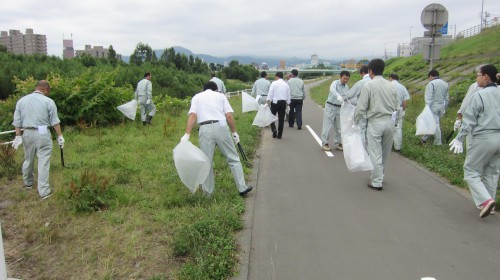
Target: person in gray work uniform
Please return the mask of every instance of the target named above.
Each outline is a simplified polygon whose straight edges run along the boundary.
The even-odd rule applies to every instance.
[[[214,82],[217,86],[217,91],[221,93],[226,94],[226,90],[224,82],[221,79],[217,78],[214,72],[211,73],[211,77],[212,77],[210,81]]]
[[[377,190],[382,190],[383,186],[384,171],[392,148],[396,113],[399,108],[399,99],[395,88],[390,81],[384,79],[382,75],[385,67],[384,61],[380,59],[373,59],[368,63],[369,74],[372,80],[366,82],[362,89],[360,97],[354,113],[354,124],[357,126],[364,115],[367,119],[367,151],[370,157],[373,166],[368,187]]]
[[[303,101],[306,95],[304,82],[298,76],[298,69],[292,69],[291,72],[292,76],[288,81],[288,83],[290,90],[291,101],[289,106],[290,108],[288,121],[289,127],[293,127],[296,121],[298,130],[301,130],[302,124],[302,113]]]
[[[334,139],[334,144],[336,149],[341,151],[343,150],[341,138],[340,113],[341,106],[343,102],[347,99],[347,93],[349,90],[347,83],[350,77],[350,72],[346,71],[340,71],[340,79],[333,81],[330,87],[324,110],[323,123],[321,137],[322,145],[322,149],[326,151],[330,151],[331,149],[328,142],[330,137],[330,133],[332,126],[335,132]]]
[[[195,95],[191,101],[191,106],[189,110],[189,115],[184,136],[182,136],[181,141],[189,141],[190,135],[197,120],[199,127],[199,141],[200,149],[206,154],[210,161],[211,166],[209,174],[202,186],[204,192],[210,196],[214,193],[214,182],[213,157],[216,145],[217,145],[229,164],[234,180],[240,195],[244,196],[254,188],[246,185],[243,171],[239,156],[234,145],[239,143],[239,136],[236,130],[235,122],[232,113],[234,112],[225,95],[217,92],[217,86],[214,82],[210,81],[204,85],[204,91]],[[229,134],[228,125],[233,135]]]
[[[494,212],[495,208],[495,199],[499,180],[500,158],[500,113],[498,109],[500,106],[500,90],[495,83],[497,80],[496,76],[499,70],[493,65],[489,64],[481,67],[477,72],[476,79],[478,86],[483,88],[472,95],[468,104],[462,112],[462,119],[461,128],[457,136],[449,145],[454,153],[463,153],[463,137],[471,133],[471,135],[463,168],[464,170],[464,179],[467,183],[471,192],[475,205],[480,209],[480,218],[486,217]]]
[[[26,189],[32,189],[34,182],[34,168],[35,154],[38,159],[38,193],[43,200],[53,195],[49,183],[49,178],[50,160],[52,152],[52,140],[48,127],[52,125],[57,135],[58,143],[62,149],[65,143],[60,126],[60,121],[57,114],[57,108],[53,100],[48,97],[50,90],[50,84],[45,80],[41,80],[37,82],[34,92],[21,98],[17,103],[13,119],[13,125],[15,126],[16,136],[12,146],[16,149],[22,144],[24,148],[24,161],[22,165],[23,181]]]
[[[147,72],[142,80],[138,82],[137,87],[135,93],[135,97],[140,107],[141,115],[141,119],[144,125],[150,125],[151,121],[154,116],[156,112],[156,107],[153,102],[152,97],[152,84],[150,80],[151,78],[151,73]]]
[[[399,116],[398,121],[395,126],[394,139],[394,149],[398,152],[400,152],[402,148],[403,138],[402,129],[403,123],[403,119],[405,115],[405,111],[407,107],[407,101],[411,98],[405,86],[399,83],[399,78],[397,74],[390,74],[389,79],[396,89],[400,103],[400,109],[398,112]]]
[[[435,134],[434,145],[442,145],[440,123],[440,119],[444,114],[449,102],[448,83],[439,78],[439,72],[434,69],[428,72],[428,77],[430,81],[426,87],[425,94],[425,101],[426,105],[429,105],[431,111],[434,117],[436,124],[436,129]],[[421,143],[425,144],[430,135],[424,135],[421,139]]]
[[[362,79],[356,82],[353,86],[348,92],[347,94],[347,98],[352,105],[356,106],[364,84],[371,79],[368,73],[368,65],[364,65],[360,67],[359,72]],[[366,150],[366,127],[367,125],[366,116],[364,116],[360,119],[359,124],[359,126],[363,144]]]
[[[268,94],[271,83],[267,78],[267,72],[263,70],[260,74],[260,79],[256,80],[252,88],[252,96],[256,97],[260,96],[258,103],[262,105],[266,103],[266,99]]]

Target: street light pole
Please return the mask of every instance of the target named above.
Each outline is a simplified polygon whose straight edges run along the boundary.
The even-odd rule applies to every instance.
[[[413,26],[410,26],[410,43],[411,45],[412,37],[412,30]]]

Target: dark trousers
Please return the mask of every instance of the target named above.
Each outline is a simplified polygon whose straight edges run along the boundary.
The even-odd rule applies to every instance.
[[[277,137],[280,138],[282,137],[284,122],[286,108],[287,104],[285,100],[280,100],[275,104],[276,103],[271,103],[271,111],[275,116],[277,112],[278,114],[278,128]],[[273,132],[276,131],[276,127],[275,122],[274,122],[270,124],[270,126]]]
[[[289,114],[288,123],[290,127],[293,127],[295,122],[296,122],[298,127],[302,127],[302,114],[303,100],[301,99],[291,99],[291,102],[289,106],[290,108]]]

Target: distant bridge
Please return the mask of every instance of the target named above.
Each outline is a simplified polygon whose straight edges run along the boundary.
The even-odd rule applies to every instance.
[[[356,69],[297,69],[299,72],[299,74],[309,73],[309,74],[313,73],[325,75],[333,75],[338,74],[342,71],[348,71],[352,73],[358,70]],[[275,69],[271,70],[263,70],[266,71],[267,72],[269,76],[274,76],[277,72],[290,73],[292,69],[288,69],[284,70],[280,69]],[[263,71],[262,70],[258,70],[261,71]]]

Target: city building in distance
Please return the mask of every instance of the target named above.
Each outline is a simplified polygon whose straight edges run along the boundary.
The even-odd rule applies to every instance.
[[[1,31],[0,40],[0,44],[5,46],[9,52],[16,54],[42,54],[47,55],[47,44],[46,35],[38,34],[34,34],[33,29],[28,27],[25,34],[23,34],[18,30]]]

